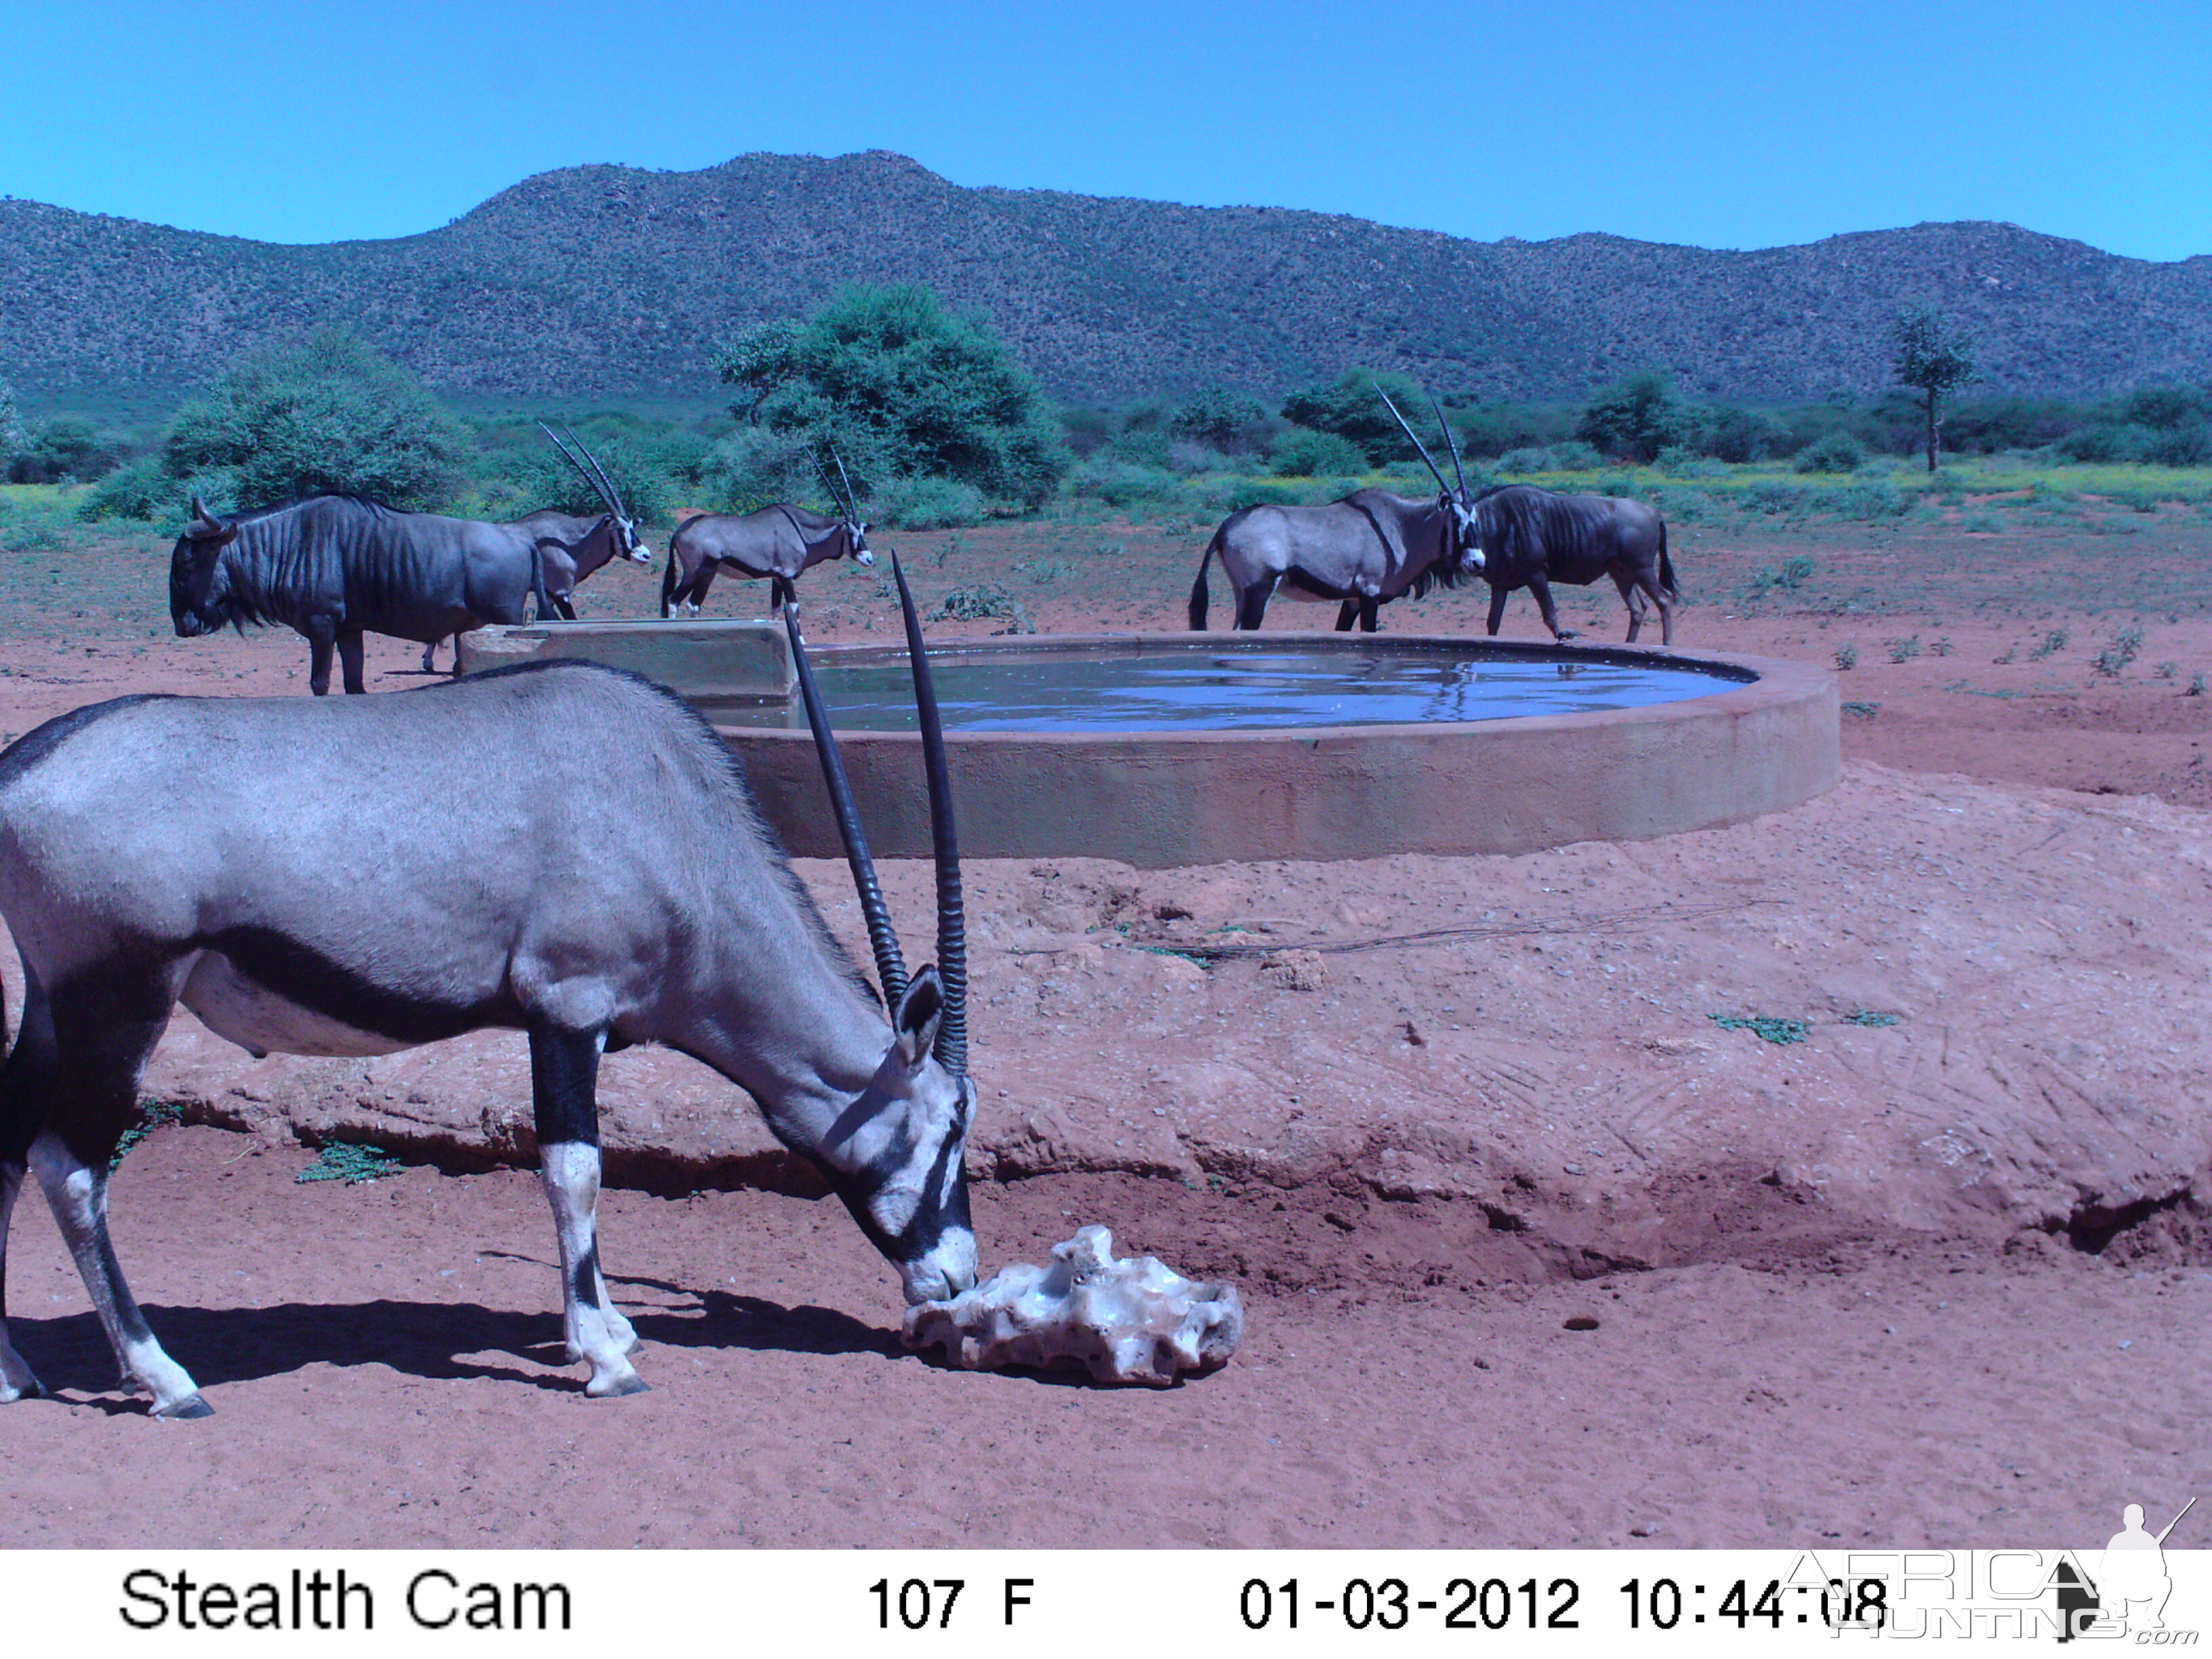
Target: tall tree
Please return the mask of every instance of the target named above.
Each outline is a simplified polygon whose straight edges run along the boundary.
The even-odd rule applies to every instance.
[[[1967,336],[1948,327],[1942,312],[1933,306],[1917,305],[1901,312],[1893,325],[1894,372],[1898,383],[1917,389],[1923,394],[1928,471],[1936,471],[1939,444],[1938,403],[1942,396],[1975,378],[1977,368],[1973,343]]]
[[[1051,491],[1071,463],[1035,380],[981,316],[956,313],[926,285],[854,285],[841,289],[821,310],[802,322],[776,321],[748,331],[722,349],[718,366],[725,381],[744,391],[733,410],[740,418],[811,443],[834,442],[855,471],[880,486],[896,477],[949,477],[986,492],[1034,505]]]

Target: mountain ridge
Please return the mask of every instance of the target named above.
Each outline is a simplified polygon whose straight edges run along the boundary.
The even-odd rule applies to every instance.
[[[1668,368],[1692,396],[1763,401],[1869,394],[1888,384],[1888,323],[1905,302],[1942,304],[1978,343],[1989,389],[2084,396],[2204,376],[2212,360],[2212,255],[2151,263],[1997,222],[1931,222],[1765,250],[1711,250],[1584,232],[1548,240],[1481,242],[1305,210],[1176,204],[951,183],[907,157],[873,150],[831,159],[756,153],[687,173],[592,164],[520,179],[445,226],[404,237],[295,246],[189,231],[20,200],[0,202],[0,368],[36,402],[184,388],[205,381],[238,351],[328,321],[349,325],[444,392],[488,397],[623,396],[713,403],[713,343],[747,324],[809,310],[842,281],[919,280],[990,318],[1057,396],[1098,403],[1218,382],[1271,394],[1356,367],[1406,368],[1447,394],[1570,398],[1634,368]]]

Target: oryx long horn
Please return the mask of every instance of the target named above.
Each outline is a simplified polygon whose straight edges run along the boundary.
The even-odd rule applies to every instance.
[[[857,502],[850,486],[849,479],[841,456],[832,442],[830,447],[831,458],[836,464],[840,477],[843,483],[847,520],[852,523],[859,523]]]
[[[915,602],[896,554],[892,554],[892,570],[900,599],[914,681],[930,803],[938,895],[938,970],[945,994],[944,1010],[933,1051],[940,1064],[955,1076],[965,1076],[967,1066],[965,926],[958,851],[942,723]]]
[[[1462,505],[1466,504],[1468,495],[1460,454],[1453,430],[1445,416],[1439,400],[1432,397],[1432,407],[1449,445],[1455,465],[1455,475]]]
[[[819,456],[810,446],[808,451],[810,459],[814,465],[833,503],[842,515],[846,511],[845,506],[839,495],[836,485]]]
[[[608,509],[618,517],[625,519],[629,516],[611,483],[580,439],[564,425],[562,429],[569,441],[566,441],[541,419],[540,428],[569,462],[594,489]],[[570,442],[575,446],[573,452],[569,447]]]
[[[828,793],[853,875],[883,988],[887,1009],[895,1011],[908,984],[908,975],[860,822],[828,714],[819,696],[805,648],[796,599],[787,598],[784,615],[798,682],[816,744]]]
[[[630,516],[613,482],[580,438],[566,428],[564,422],[564,428],[590,465],[594,478],[606,501],[617,516],[627,519]]]
[[[1436,478],[1441,490],[1449,490],[1449,487],[1445,482],[1429,453],[1389,397],[1377,384],[1375,388],[1404,433],[1413,443]]]

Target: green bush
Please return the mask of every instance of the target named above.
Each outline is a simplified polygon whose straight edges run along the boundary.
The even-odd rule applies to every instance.
[[[1165,469],[1098,454],[1079,466],[1069,481],[1073,493],[1121,509],[1141,504],[1171,503],[1182,499],[1182,483],[1177,476]]]
[[[1169,420],[1169,429],[1175,436],[1207,445],[1218,450],[1251,448],[1270,419],[1267,410],[1253,397],[1215,386],[1187,398]]]
[[[1799,451],[1792,465],[1799,473],[1850,473],[1858,471],[1867,461],[1866,450],[1857,439],[1848,431],[1838,430]]]
[[[1411,377],[1395,372],[1352,369],[1329,384],[1294,392],[1281,405],[1282,418],[1297,427],[1345,439],[1358,449],[1361,459],[1350,468],[1331,466],[1325,471],[1364,472],[1372,465],[1418,458],[1377,392],[1387,393],[1434,454],[1442,435],[1431,434],[1434,418],[1426,393]],[[1449,463],[1438,453],[1439,465]]]
[[[750,330],[720,352],[721,377],[747,394],[733,412],[775,432],[825,446],[834,440],[854,470],[855,489],[896,477],[940,477],[966,483],[987,495],[1036,505],[1051,493],[1073,462],[1034,380],[981,316],[955,313],[931,289],[917,283],[878,287],[856,284],[840,289],[823,308],[802,322],[781,321]]]
[[[184,404],[173,418],[162,445],[163,467],[173,480],[207,477],[228,468],[234,479],[230,498],[214,506],[246,507],[319,493],[355,492],[410,509],[447,505],[459,487],[468,439],[455,421],[410,372],[342,329],[327,328],[240,357],[205,392]]]
[[[3,379],[0,379],[0,458],[10,455],[22,444],[24,438],[16,395],[12,386]]]
[[[1744,464],[1779,456],[1788,451],[1790,434],[1787,428],[1771,414],[1737,407],[1723,406],[1707,410],[1703,422],[1702,448],[1717,459],[1734,464]]]
[[[96,431],[88,422],[65,416],[45,422],[22,437],[5,464],[8,482],[21,483],[88,483],[106,476],[119,464],[121,443]]]
[[[972,484],[951,479],[933,477],[911,477],[893,480],[874,491],[866,507],[887,527],[917,531],[947,529],[978,524],[988,515],[984,495]]]
[[[1269,452],[1267,471],[1279,477],[1319,477],[1362,474],[1368,470],[1368,456],[1357,443],[1340,434],[1294,426],[1278,435]]]
[[[1692,411],[1676,392],[1670,376],[1662,370],[1645,368],[1595,392],[1583,410],[1575,434],[1609,457],[1648,463],[1664,449],[1694,437],[1696,422]]]

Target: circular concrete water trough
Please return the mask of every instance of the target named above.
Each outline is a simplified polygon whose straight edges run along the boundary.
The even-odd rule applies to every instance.
[[[1832,787],[1839,768],[1838,686],[1826,671],[1795,661],[1624,647],[1573,647],[1438,636],[1261,634],[1257,635],[1048,636],[947,642],[931,650],[948,712],[948,747],[963,851],[972,857],[1091,856],[1152,868],[1229,861],[1526,852],[1588,839],[1638,839],[1729,823],[1790,807]],[[927,857],[930,836],[918,739],[911,730],[851,730],[848,720],[902,721],[910,705],[902,648],[827,645],[811,651],[827,692],[856,708],[834,718],[872,848],[883,857]],[[794,855],[833,858],[841,854],[810,736],[796,708],[707,694],[694,698],[746,766],[767,817]],[[1058,709],[1006,709],[992,702],[991,672],[1004,664],[1029,688],[1061,686]],[[1184,680],[1185,692],[1131,694],[1116,664]],[[1586,707],[1608,699],[1584,690],[1599,679],[1630,686],[1624,706]],[[1663,701],[1644,701],[1634,683],[1683,674]],[[1413,702],[1361,693],[1395,675]]]

